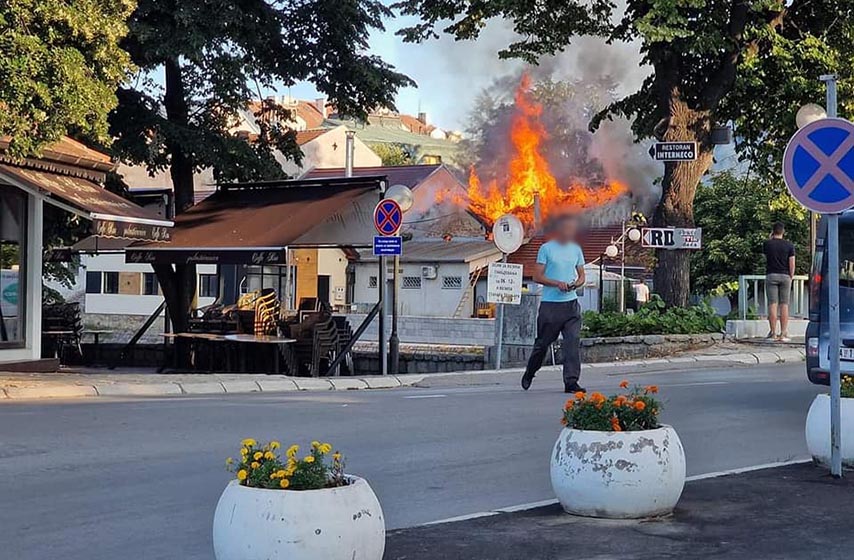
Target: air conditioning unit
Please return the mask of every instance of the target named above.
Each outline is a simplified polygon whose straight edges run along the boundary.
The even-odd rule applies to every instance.
[[[421,270],[421,274],[423,278],[428,279],[436,279],[438,274],[436,266],[422,266]]]

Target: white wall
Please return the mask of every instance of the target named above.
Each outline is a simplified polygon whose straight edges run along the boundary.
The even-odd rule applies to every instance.
[[[162,295],[153,295],[105,294],[85,294],[83,310],[85,313],[139,315],[150,315],[163,301]],[[123,253],[82,256],[81,261],[81,277],[85,288],[85,277],[87,272],[124,272],[149,273],[153,272],[151,266],[146,264],[133,264],[125,263],[125,257]],[[216,265],[197,265],[197,274],[216,274]],[[198,306],[203,307],[214,302],[216,298],[200,297],[198,301]],[[145,286],[140,282],[140,291]]]
[[[431,317],[452,317],[469,283],[469,265],[465,263],[401,263],[399,299],[400,315]],[[369,288],[369,277],[378,275],[378,266],[376,262],[355,263],[355,278],[354,303],[373,304],[377,301],[377,288]],[[443,276],[461,276],[461,289],[443,289]],[[421,289],[403,289],[405,276],[421,277]],[[438,276],[434,279],[422,278],[422,266],[436,266]],[[392,279],[389,273],[388,280]]]
[[[344,252],[339,249],[318,249],[317,262],[317,275],[330,275],[330,287],[329,302],[333,307],[346,304],[346,269],[348,264],[348,260]]]
[[[341,125],[300,146],[303,153],[302,165],[298,166],[291,160],[286,160],[279,151],[275,152],[277,160],[285,172],[293,176],[299,176],[314,168],[341,168],[345,167],[346,126]],[[382,166],[382,159],[356,136],[354,144],[354,167],[363,167]]]

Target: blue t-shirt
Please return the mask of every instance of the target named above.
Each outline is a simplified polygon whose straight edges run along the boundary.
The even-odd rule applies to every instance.
[[[539,250],[536,262],[544,266],[544,274],[549,279],[571,283],[578,279],[577,267],[585,265],[585,261],[581,247],[573,242],[562,244],[555,240],[550,240],[542,245]],[[578,296],[575,290],[565,292],[556,287],[543,286],[541,302],[566,302],[576,300]]]

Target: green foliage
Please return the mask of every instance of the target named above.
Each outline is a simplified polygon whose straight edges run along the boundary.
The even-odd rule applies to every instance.
[[[796,261],[798,273],[806,273],[809,268],[809,226],[808,213],[788,193],[783,185],[766,177],[746,176],[739,177],[729,173],[721,173],[699,186],[695,200],[696,225],[703,228],[703,250],[692,252],[691,273],[694,293],[709,293],[718,287],[736,280],[739,275],[752,274],[764,274],[765,260],[763,253],[763,242],[768,239],[773,224],[780,220],[786,227],[786,238],[793,242],[797,249]]]
[[[850,376],[843,376],[841,383],[841,396],[844,398],[854,398],[854,377]]]
[[[625,394],[606,396],[601,393],[595,392],[588,395],[582,392],[576,393],[574,398],[567,400],[564,407],[563,425],[572,429],[602,431],[635,431],[655,429],[659,427],[658,417],[662,408],[661,404],[653,395],[658,392],[657,386],[647,386],[643,388],[636,386]],[[623,389],[628,388],[628,381],[623,380],[620,385]]]
[[[115,90],[128,76],[131,66],[129,56],[118,44],[127,34],[126,22],[136,3],[129,0],[18,0],[0,3],[0,136],[11,136],[10,152],[21,157],[36,154],[47,144],[54,142],[71,131],[107,142],[107,115],[117,104]]]
[[[301,154],[294,135],[286,125],[291,111],[266,102],[255,114],[261,133],[250,143],[230,133],[236,117],[252,98],[261,98],[263,89],[284,88],[303,81],[311,82],[342,113],[360,117],[375,106],[393,107],[397,90],[413,82],[367,51],[369,33],[383,30],[382,20],[391,12],[377,0],[250,0],[242,2],[227,0],[141,0],[131,18],[127,48],[142,73],[119,92],[120,105],[111,118],[111,132],[116,136],[115,153],[126,161],[146,165],[151,172],[172,167],[173,178],[180,173],[175,189],[178,202],[191,203],[191,176],[187,169],[211,168],[217,180],[251,180],[281,177],[282,171],[272,156],[276,149],[289,159],[299,160]],[[155,78],[165,71],[164,81]],[[260,119],[262,113],[272,118]]]
[[[722,331],[725,325],[724,320],[714,312],[713,308],[706,302],[686,308],[665,305],[659,296],[653,294],[648,302],[634,314],[626,314],[614,312],[597,313],[593,311],[584,312],[582,337],[613,337],[654,334],[696,334]]]
[[[411,147],[403,144],[395,143],[379,143],[370,145],[371,150],[381,158],[383,166],[397,166],[412,165],[417,163],[414,154],[415,150]]]
[[[279,455],[280,443],[274,440],[262,446],[252,438],[243,440],[240,452],[240,460],[236,461],[230,457],[226,461],[226,465],[229,470],[236,473],[237,479],[241,485],[254,488],[300,490],[315,490],[346,485],[347,481],[344,472],[344,465],[340,452],[332,453],[332,447],[329,443],[312,442],[310,452],[302,458],[298,458],[299,445],[291,445],[283,458]],[[327,456],[331,454],[331,461]]]

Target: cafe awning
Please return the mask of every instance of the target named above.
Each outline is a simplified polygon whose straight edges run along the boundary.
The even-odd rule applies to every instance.
[[[93,234],[101,237],[140,240],[169,240],[172,221],[163,219],[156,212],[139,206],[114,193],[105,189],[88,177],[72,173],[62,174],[51,171],[19,166],[9,163],[0,163],[0,180],[42,197],[45,202],[52,204],[92,221],[93,225]]]
[[[380,176],[245,183],[221,185],[215,193],[176,218],[171,240],[165,243],[138,243],[126,249],[126,262],[137,263],[280,264],[285,263],[285,249],[299,247],[371,247],[374,234],[373,211],[386,178]]]

